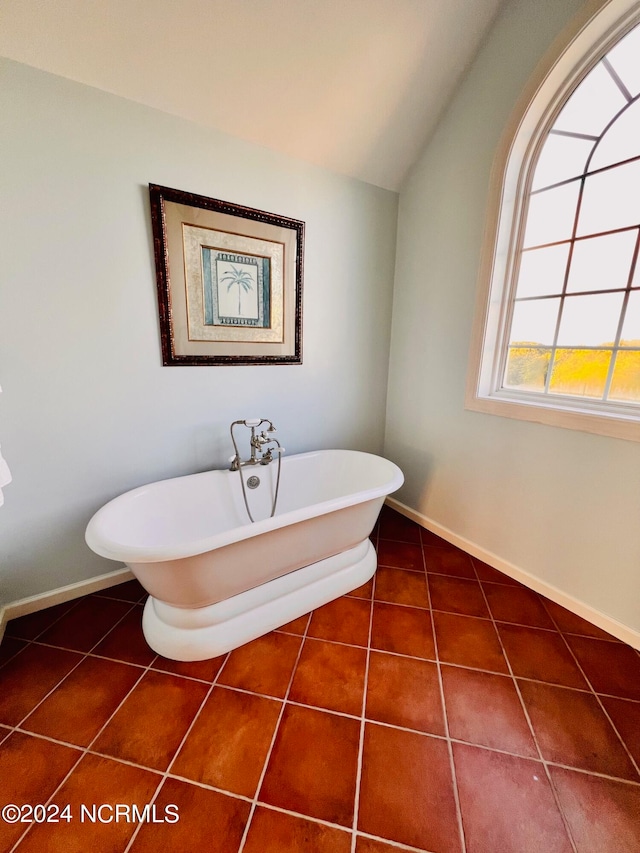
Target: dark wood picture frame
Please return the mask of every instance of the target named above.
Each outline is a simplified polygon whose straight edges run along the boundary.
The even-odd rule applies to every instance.
[[[150,183],[149,191],[156,271],[163,366],[302,364],[302,313],[304,222],[275,214]]]

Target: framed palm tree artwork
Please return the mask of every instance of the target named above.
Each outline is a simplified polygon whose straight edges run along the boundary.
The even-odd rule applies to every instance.
[[[302,364],[302,305],[304,222],[283,216],[150,183],[149,188],[157,283],[163,365]]]

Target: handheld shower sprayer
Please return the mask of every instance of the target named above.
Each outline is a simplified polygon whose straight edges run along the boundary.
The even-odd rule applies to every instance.
[[[235,454],[231,459],[230,471],[239,471],[244,502],[250,521],[255,522],[249,508],[242,473],[242,467],[249,465],[268,465],[277,456],[278,463],[275,489],[270,518],[275,514],[279,487],[282,456],[285,450],[275,436],[276,429],[272,421],[266,418],[253,418],[249,419],[237,420],[231,424],[230,431]],[[240,425],[245,426],[251,430],[250,445],[251,451],[250,458],[244,461],[241,459],[234,433],[234,427]],[[268,424],[267,428],[259,431],[262,424]]]

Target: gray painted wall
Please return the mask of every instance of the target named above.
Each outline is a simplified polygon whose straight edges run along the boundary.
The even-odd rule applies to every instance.
[[[157,479],[223,466],[232,451],[227,427],[235,417],[271,416],[289,453],[324,447],[349,447],[380,453],[383,440],[398,195],[314,167],[102,92],[5,60],[0,63],[0,266],[0,441],[13,475],[0,516],[0,604],[113,570],[118,565],[93,555],[84,543],[84,529],[92,513],[110,498],[130,488]],[[303,366],[162,367],[147,186],[149,181],[285,215],[306,222],[304,301]]]
[[[506,5],[445,116],[401,192],[385,452],[405,470],[406,483],[397,498],[431,520],[630,627],[640,631],[640,449],[637,443],[463,410],[470,338],[492,162],[503,130],[530,75],[550,44],[582,4],[576,0],[513,0]]]

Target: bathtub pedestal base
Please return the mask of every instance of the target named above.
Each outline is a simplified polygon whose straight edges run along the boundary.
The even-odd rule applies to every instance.
[[[204,607],[190,609],[175,607],[150,596],[144,608],[143,621],[143,632],[148,643],[153,650],[167,658],[182,661],[204,660],[223,654],[295,619],[322,605],[355,589],[374,576],[377,564],[376,551],[367,538],[351,549],[304,567],[220,602]]]

